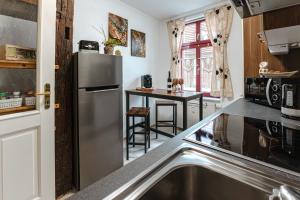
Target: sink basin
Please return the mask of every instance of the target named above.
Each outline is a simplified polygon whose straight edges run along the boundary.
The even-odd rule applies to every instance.
[[[193,145],[185,143],[180,147],[172,152],[157,163],[144,171],[135,178],[105,198],[105,199],[148,200],[155,200],[159,199],[168,200],[241,200],[268,200],[270,196],[274,196],[270,199],[279,199],[281,185],[287,186],[281,190],[289,195],[296,195],[300,194],[295,189],[300,189],[300,180],[298,176],[284,176],[277,174],[276,176],[263,166],[251,165],[228,156]]]
[[[230,178],[226,176],[203,167],[195,166],[184,166],[186,167],[181,167],[173,171],[157,183],[140,198],[142,200],[152,200],[156,199],[173,200],[177,199],[194,200],[236,200],[240,199],[247,200],[267,200],[270,194],[251,186],[234,179]]]

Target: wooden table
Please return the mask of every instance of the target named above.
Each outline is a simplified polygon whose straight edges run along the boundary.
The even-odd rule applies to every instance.
[[[130,95],[132,95],[146,97],[146,107],[149,107],[149,98],[154,98],[170,100],[181,102],[183,103],[183,130],[186,130],[187,128],[188,113],[187,112],[188,102],[192,100],[199,100],[199,116],[200,122],[203,118],[203,93],[197,92],[186,91],[180,92],[176,92],[168,93],[167,90],[161,89],[155,89],[152,91],[142,91],[134,89],[132,90],[127,90],[125,91],[126,95],[126,112],[128,112],[130,108]],[[162,131],[151,128],[151,131],[157,132],[158,133],[169,137],[173,137],[173,135],[167,133]]]

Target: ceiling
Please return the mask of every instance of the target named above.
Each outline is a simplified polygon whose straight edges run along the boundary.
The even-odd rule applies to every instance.
[[[226,1],[227,0],[120,0],[123,2],[142,11],[147,14],[161,20],[164,20],[183,15],[190,12],[198,10],[203,8],[213,6],[211,5],[215,4]]]

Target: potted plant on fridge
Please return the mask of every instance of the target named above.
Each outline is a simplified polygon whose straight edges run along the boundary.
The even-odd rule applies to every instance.
[[[113,55],[114,53],[114,47],[120,45],[121,45],[121,41],[117,39],[111,38],[107,38],[107,37],[103,28],[102,26],[99,31],[95,26],[94,28],[102,35],[103,39],[102,43],[104,46],[104,53],[109,55]]]

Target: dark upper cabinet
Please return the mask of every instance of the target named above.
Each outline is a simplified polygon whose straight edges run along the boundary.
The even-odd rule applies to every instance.
[[[269,30],[273,29],[286,27],[300,25],[300,5],[295,6],[273,11],[264,13],[263,16],[263,20],[264,30]]]
[[[280,10],[264,13],[263,15],[259,15],[243,19],[244,35],[244,73],[245,77],[254,77],[259,76],[259,66],[260,62],[265,61],[269,62],[269,69],[276,71],[287,71],[300,70],[300,49],[298,48],[290,50],[289,54],[277,56],[271,55],[269,51],[266,43],[260,40],[257,34],[263,31],[263,30],[267,30],[285,27],[288,26],[300,25],[300,6],[295,6],[293,7],[285,8]]]

